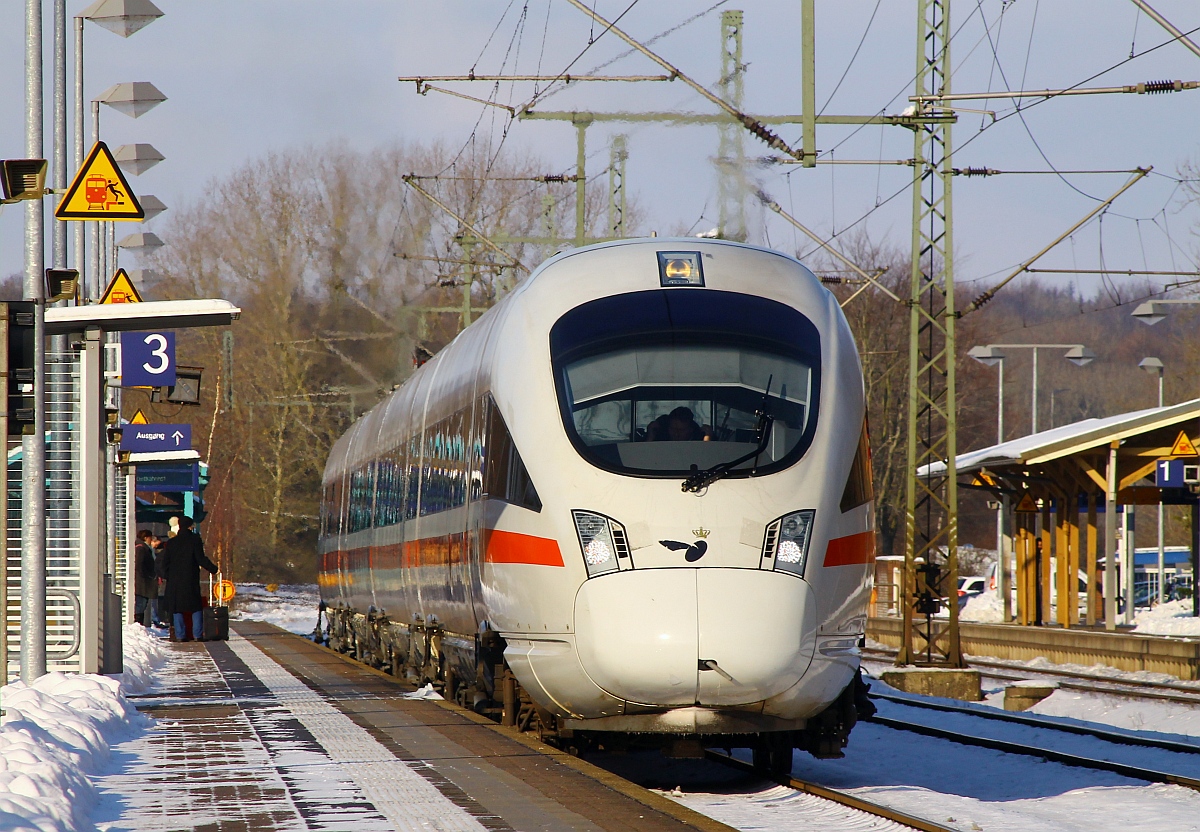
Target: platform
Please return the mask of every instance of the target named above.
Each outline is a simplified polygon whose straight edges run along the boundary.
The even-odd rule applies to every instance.
[[[1166,637],[1121,631],[1111,632],[1093,629],[1067,628],[1055,626],[1036,627],[1011,624],[987,624],[962,622],[959,626],[962,653],[1014,661],[1026,661],[1042,657],[1051,662],[1087,665],[1100,664],[1126,671],[1145,671],[1170,674],[1184,680],[1200,680],[1200,639],[1183,637]],[[899,647],[904,623],[898,617],[868,619],[867,637],[891,648]]]
[[[729,830],[726,826],[591,765],[444,701],[404,699],[412,687],[271,625],[235,621],[229,642],[172,644],[161,691],[135,699],[140,710],[158,720],[153,729],[112,749],[121,772],[98,779],[101,802],[93,818],[100,828],[155,832],[169,830],[391,830]]]

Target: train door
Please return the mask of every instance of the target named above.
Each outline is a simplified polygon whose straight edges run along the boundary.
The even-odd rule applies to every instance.
[[[467,456],[468,488],[466,515],[466,553],[468,571],[467,598],[473,612],[474,625],[477,633],[480,623],[488,617],[483,596],[483,579],[482,572],[486,546],[485,515],[486,504],[483,500],[483,469],[487,447],[487,397],[476,396],[471,409],[469,424],[469,452]]]

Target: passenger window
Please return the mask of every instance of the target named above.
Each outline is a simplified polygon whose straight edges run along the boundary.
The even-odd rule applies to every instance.
[[[504,501],[537,512],[541,512],[542,504],[508,429],[494,401],[488,395],[486,399],[487,417],[487,431],[483,483],[483,489],[485,496]]]
[[[874,499],[870,453],[869,432],[865,418],[857,449],[840,503],[840,509],[844,513],[867,503]]]

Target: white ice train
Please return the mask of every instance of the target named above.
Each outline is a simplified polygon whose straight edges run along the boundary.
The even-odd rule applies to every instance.
[[[752,744],[761,763],[787,771],[794,747],[839,757],[863,700],[858,668],[874,562],[874,511],[861,365],[852,334],[834,296],[795,258],[748,245],[708,240],[655,238],[602,244],[559,253],[412,375],[409,381],[356,422],[333,448],[324,474],[319,577],[331,645],[399,675],[443,683],[451,695],[482,710],[504,699],[507,719],[536,720],[544,733],[576,746],[658,739],[682,754],[703,745]]]

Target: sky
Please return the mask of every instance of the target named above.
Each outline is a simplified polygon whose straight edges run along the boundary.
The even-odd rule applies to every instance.
[[[366,152],[393,143],[443,140],[457,147],[470,140],[543,157],[552,173],[572,171],[576,138],[569,123],[508,120],[507,112],[435,92],[422,96],[397,76],[423,74],[588,72],[605,63],[604,74],[657,74],[662,71],[563,0],[415,2],[282,0],[155,0],[166,15],[127,40],[87,23],[84,90],[89,101],[115,82],[152,81],[169,99],[137,121],[103,107],[101,135],[109,145],[150,142],[167,160],[130,181],[137,194],[153,194],[174,209],[202,200],[205,185],[268,153],[338,143]],[[1057,174],[1053,171],[1124,170],[1153,165],[1155,172],[1126,192],[1104,216],[1081,229],[1037,264],[1043,268],[1196,270],[1198,209],[1189,203],[1179,172],[1190,161],[1200,161],[1200,90],[1164,95],[1087,95],[1033,103],[1016,113],[1012,99],[960,103],[996,115],[962,111],[953,130],[955,165],[1039,173],[954,179],[956,278],[983,290],[1067,229],[1127,180],[1127,174]],[[1200,80],[1200,61],[1127,0],[957,0],[951,5],[953,92],[1111,86],[1166,79]],[[743,9],[746,110],[759,115],[800,113],[800,5],[771,0],[677,3],[596,0],[597,11],[643,42],[666,32],[651,48],[711,90],[719,75],[720,11]],[[816,7],[817,102],[823,114],[898,114],[909,105],[915,62],[915,3],[892,0],[818,0]],[[588,174],[604,178],[612,135],[628,135],[627,187],[642,207],[648,230],[705,232],[717,225],[716,127],[603,123],[588,130]],[[836,240],[856,229],[903,250],[911,243],[911,168],[903,165],[820,164],[815,170],[767,163],[750,168],[753,182],[809,227]],[[542,98],[540,110],[715,112],[713,105],[678,82],[576,84]],[[23,3],[11,0],[0,6],[0,113],[0,158],[24,157]],[[906,160],[913,156],[912,132],[896,126],[854,128],[821,125],[816,139],[823,160]],[[750,206],[752,241],[807,255],[812,245],[756,203]],[[22,270],[23,207],[0,210],[0,276]],[[1155,8],[1185,32],[1200,26],[1200,6],[1188,0],[1154,0]],[[521,103],[533,94],[532,84],[505,84],[493,95],[500,103]],[[1047,276],[1043,279],[1077,283],[1086,295],[1103,289],[1100,276]],[[442,84],[483,99],[494,93],[490,84]],[[169,241],[170,210],[145,226]],[[749,136],[745,151],[753,159],[776,154]],[[46,78],[49,85],[51,3],[46,3]],[[799,127],[782,127],[783,139],[798,146]],[[88,2],[68,0],[68,15],[78,14]],[[136,256],[122,254],[121,266],[137,267]],[[140,229],[126,222],[118,236]]]

